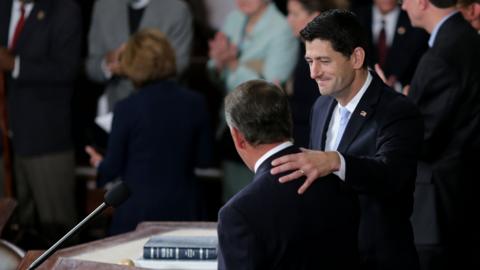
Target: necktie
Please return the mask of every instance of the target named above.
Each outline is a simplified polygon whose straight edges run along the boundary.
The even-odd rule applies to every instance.
[[[338,149],[338,147],[346,127],[348,123],[350,112],[345,108],[341,107],[339,108],[340,116],[340,122],[338,131],[335,142],[335,146],[334,149]]]
[[[377,44],[378,58],[380,66],[384,69],[385,67],[386,58],[388,49],[387,44],[385,26],[385,20],[382,20],[382,27],[379,33]]]
[[[20,16],[17,22],[12,40],[11,40],[9,48],[11,50],[15,49],[15,48],[21,32],[24,26],[25,22],[25,8],[23,3],[22,2],[20,9]]]

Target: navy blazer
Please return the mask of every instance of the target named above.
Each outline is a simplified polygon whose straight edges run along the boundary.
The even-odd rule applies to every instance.
[[[33,8],[25,23],[13,54],[20,57],[20,68],[19,77],[14,79],[9,75],[7,79],[8,111],[11,130],[13,134],[12,140],[14,152],[21,155],[36,155],[68,150],[73,147],[71,132],[71,101],[73,90],[73,85],[80,63],[81,37],[81,13],[76,3],[70,0],[36,0]],[[0,5],[0,46],[7,47],[12,0],[1,0]]]
[[[298,188],[302,185],[304,181],[294,181],[283,184],[278,182],[279,176],[274,176],[270,174],[272,160],[283,155],[301,152],[297,147],[291,146],[275,154],[263,162],[258,169],[253,180],[249,185],[234,196],[219,212],[218,234],[219,238],[219,250],[218,269],[222,270],[251,269],[265,270],[270,269],[356,269],[358,265],[357,235],[358,225],[358,201],[354,193],[337,178],[331,175],[318,179],[302,196],[297,193]]]
[[[361,212],[359,234],[360,255],[367,269],[418,269],[418,259],[413,240],[413,233],[409,218],[412,212],[417,161],[422,140],[423,124],[421,117],[417,109],[408,98],[395,92],[374,75],[371,83],[352,114],[339,145],[338,150],[345,158],[346,166],[345,183],[356,191],[359,197]],[[311,149],[324,150],[327,131],[333,110],[338,103],[331,96],[320,96],[314,106],[312,118]]]
[[[146,86],[117,104],[114,110],[114,117],[106,155],[98,169],[101,176],[100,184],[113,180],[120,176],[126,183],[132,191],[131,197],[117,209],[113,217],[110,233],[115,234],[133,230],[140,221],[180,221],[197,220],[197,191],[194,173],[195,166],[207,166],[211,159],[211,134],[205,100],[197,93],[181,88],[174,81],[160,81]]]
[[[396,24],[394,38],[392,43],[388,49],[387,53],[385,66],[383,68],[386,76],[394,75],[402,85],[410,84],[412,78],[419,61],[421,57],[428,47],[428,34],[422,29],[413,27],[406,12],[401,10]],[[376,44],[373,39],[372,25],[373,9],[373,4],[359,9],[356,12],[368,35],[369,45],[367,55],[368,64],[372,67],[379,62],[378,51]]]

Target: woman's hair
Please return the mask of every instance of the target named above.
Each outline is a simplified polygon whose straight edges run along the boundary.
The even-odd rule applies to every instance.
[[[137,87],[142,86],[151,81],[166,79],[175,76],[176,72],[176,67],[175,52],[164,34],[155,29],[144,29],[134,34],[127,43],[120,60],[120,66],[123,72]]]

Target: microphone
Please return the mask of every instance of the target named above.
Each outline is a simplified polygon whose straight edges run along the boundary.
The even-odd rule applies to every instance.
[[[67,240],[71,238],[72,235],[78,231],[88,222],[92,219],[97,216],[103,211],[110,206],[116,207],[123,203],[130,195],[130,191],[126,185],[123,181],[121,181],[113,186],[113,188],[106,193],[104,197],[104,202],[66,234],[46,251],[39,257],[29,266],[28,270],[31,270],[35,269],[54,253],[59,247],[62,244]]]

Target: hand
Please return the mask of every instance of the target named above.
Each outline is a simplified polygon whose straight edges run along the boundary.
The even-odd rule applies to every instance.
[[[340,158],[337,152],[331,152],[315,151],[301,148],[302,152],[301,153],[286,155],[272,161],[272,166],[271,173],[275,175],[283,172],[294,171],[290,174],[280,177],[279,180],[282,183],[297,179],[303,176],[306,176],[305,183],[299,188],[298,193],[303,194],[314,181],[319,178],[338,170],[340,166]]]
[[[12,71],[14,68],[15,61],[15,57],[10,53],[8,49],[1,47],[0,48],[0,71]]]
[[[406,87],[405,85],[402,91],[402,92],[405,96],[409,96],[408,95],[410,91],[410,87],[411,89],[410,85],[406,85]]]
[[[237,60],[238,51],[237,46],[234,44],[230,44],[230,45],[227,50],[225,56],[225,60],[226,64],[231,71],[235,71],[238,66],[238,58]]]
[[[226,64],[225,62],[227,58],[228,51],[230,44],[228,40],[228,38],[225,34],[221,32],[217,32],[215,36],[212,40],[209,40],[209,57],[214,60],[218,71],[224,68]]]
[[[120,57],[124,50],[126,46],[126,44],[122,44],[121,46],[114,50],[108,52],[105,56],[105,61],[107,65],[108,68],[112,74],[113,75],[121,75],[124,73],[123,72],[120,65]]]
[[[92,146],[86,146],[85,149],[86,153],[90,156],[90,163],[93,167],[97,168],[99,164],[103,159],[103,156],[98,153]]]

